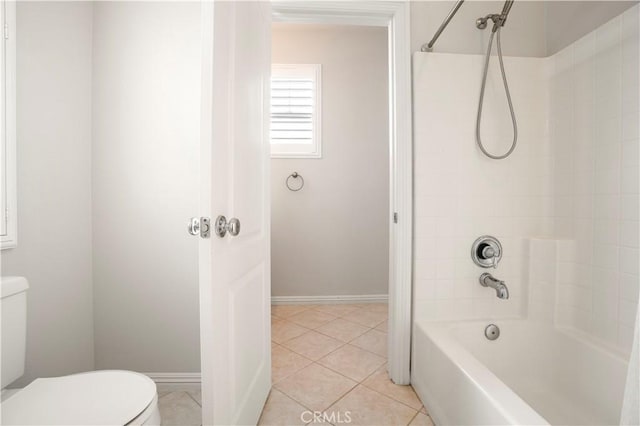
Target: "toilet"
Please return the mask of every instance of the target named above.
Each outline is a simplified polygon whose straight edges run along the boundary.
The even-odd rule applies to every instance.
[[[2,389],[1,424],[14,425],[160,425],[161,419],[157,403],[157,392],[155,383],[145,375],[131,371],[111,370],[94,371],[53,378],[38,378],[21,390],[4,389],[24,374],[26,349],[26,298],[29,282],[23,277],[1,277],[1,349],[2,353],[1,378]]]

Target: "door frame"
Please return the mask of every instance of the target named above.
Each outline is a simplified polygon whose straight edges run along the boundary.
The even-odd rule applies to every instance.
[[[354,25],[386,27],[388,31],[389,77],[389,142],[390,164],[389,249],[389,312],[388,369],[390,378],[397,384],[410,384],[411,329],[412,313],[412,257],[413,209],[412,204],[413,180],[411,68],[409,1],[273,1],[272,6],[272,22],[331,24]],[[266,201],[270,207],[271,200]]]

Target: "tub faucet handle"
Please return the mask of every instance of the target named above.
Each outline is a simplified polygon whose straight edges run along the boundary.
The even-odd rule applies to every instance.
[[[500,252],[498,248],[490,245],[486,245],[482,251],[482,256],[486,259],[490,259],[492,264],[493,269],[497,268],[498,260],[500,257]]]
[[[502,257],[502,247],[499,241],[494,237],[486,235],[480,237],[473,242],[471,253],[471,257],[475,264],[484,268],[496,268]]]

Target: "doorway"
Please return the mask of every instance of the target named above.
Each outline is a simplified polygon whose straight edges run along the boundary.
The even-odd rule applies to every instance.
[[[273,23],[331,25],[349,25],[381,27],[387,29],[389,126],[388,140],[389,164],[389,207],[387,213],[387,224],[389,231],[388,281],[389,285],[388,298],[389,307],[388,364],[389,375],[396,384],[409,384],[411,301],[412,215],[412,173],[410,67],[408,8],[406,4],[399,2],[381,4],[328,2],[307,4],[300,2],[276,2],[273,6]]]
[[[331,24],[382,26],[388,28],[389,68],[389,184],[390,190],[388,215],[389,237],[389,373],[396,384],[409,384],[411,302],[412,204],[411,107],[408,3],[404,2],[299,2],[270,4],[262,2],[216,2],[202,7],[211,10],[203,14],[205,60],[203,64],[202,158],[212,162],[202,175],[201,203],[205,214],[219,217],[238,218],[242,224],[240,234],[200,241],[200,297],[202,374],[203,422],[241,423],[257,419],[269,389],[270,351],[269,303],[270,299],[270,228],[269,224],[270,200],[268,185],[269,157],[268,117],[270,93],[265,93],[270,75],[269,43],[271,26],[268,11],[274,21]],[[221,344],[228,349],[220,352]],[[216,51],[213,62],[211,51]]]

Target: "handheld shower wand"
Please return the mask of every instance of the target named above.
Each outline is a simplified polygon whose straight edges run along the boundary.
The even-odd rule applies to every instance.
[[[507,0],[504,5],[501,14],[499,15],[498,22],[494,21],[494,25],[492,31],[493,32],[495,33],[498,29],[500,27],[504,26],[505,23],[508,15],[512,6],[513,6],[514,0]]]
[[[507,0],[504,5],[501,14],[490,14],[476,20],[476,27],[479,29],[486,29],[489,18],[494,23],[490,37],[487,51],[485,61],[481,86],[480,96],[476,121],[476,142],[478,147],[484,155],[492,159],[498,160],[506,158],[515,150],[518,137],[516,118],[506,77],[502,56],[502,52],[500,40],[500,30],[504,25],[508,15],[513,5],[514,0]],[[511,145],[507,152],[501,155],[490,154],[484,146],[482,140],[480,131],[484,99],[489,63],[494,36],[496,36],[499,63],[513,127],[513,137]]]

